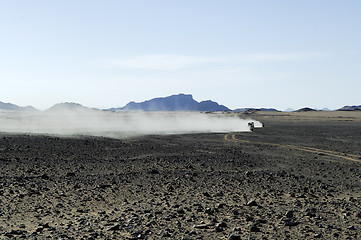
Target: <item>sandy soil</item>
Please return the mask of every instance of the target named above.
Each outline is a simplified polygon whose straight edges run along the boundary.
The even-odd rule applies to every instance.
[[[245,116],[265,122],[265,128],[248,133],[197,134],[162,136],[149,136],[123,140],[97,137],[70,137],[0,134],[0,239],[13,239],[316,239],[361,239],[361,127],[360,114],[344,112],[318,113],[257,113]]]

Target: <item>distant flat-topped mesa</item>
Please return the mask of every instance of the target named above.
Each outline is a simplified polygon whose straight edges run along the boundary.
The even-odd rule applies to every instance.
[[[176,95],[172,95],[172,96],[156,98],[139,103],[135,102],[129,102],[126,106],[119,108],[112,108],[107,110],[114,111],[230,111],[230,109],[222,105],[220,105],[216,102],[210,100],[199,102],[193,99],[192,95],[188,94],[180,94]]]

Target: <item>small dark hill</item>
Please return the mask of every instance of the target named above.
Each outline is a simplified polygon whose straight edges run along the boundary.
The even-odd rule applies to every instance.
[[[232,111],[235,112],[251,112],[264,111],[268,112],[266,111],[280,111],[274,108],[239,108],[241,109],[236,109]]]
[[[361,105],[357,106],[356,105],[352,106],[345,106],[337,110],[340,111],[361,111]]]
[[[315,111],[317,110],[307,107],[303,108],[302,108],[295,111],[293,112],[308,112]]]

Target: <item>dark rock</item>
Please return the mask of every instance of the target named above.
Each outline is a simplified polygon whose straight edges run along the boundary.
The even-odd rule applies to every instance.
[[[194,225],[193,228],[200,229],[208,229],[209,227],[209,225],[207,224],[196,224],[198,225]]]
[[[216,209],[220,209],[225,207],[227,205],[224,203],[217,203],[215,207]]]
[[[310,208],[312,209],[306,209],[306,215],[310,217],[315,217],[316,215],[316,209],[314,208]]]
[[[322,234],[320,233],[316,233],[314,236],[314,238],[321,238],[322,236]]]
[[[121,229],[121,225],[119,224],[117,224],[112,227],[107,230],[109,231],[117,231]]]
[[[136,237],[136,239],[146,239],[146,236],[142,234],[138,234]]]
[[[171,234],[167,231],[165,231],[163,235],[163,237],[171,237]]]
[[[267,220],[266,219],[260,219],[257,221],[261,224],[263,224],[267,223]]]
[[[251,171],[246,171],[245,174],[245,176],[249,177],[250,176],[254,173]]]
[[[157,169],[153,169],[148,172],[151,174],[158,174],[161,172]]]
[[[111,185],[109,184],[100,184],[98,187],[101,189],[106,189],[111,187]]]
[[[156,215],[161,215],[163,212],[159,210],[157,210],[153,213]]]
[[[66,177],[74,177],[75,175],[75,173],[73,172],[67,172],[66,175]]]
[[[248,201],[246,205],[249,206],[258,206],[257,202],[253,199],[249,200],[251,201]]]
[[[216,225],[216,226],[224,228],[227,228],[227,224],[225,222],[221,222]]]
[[[12,230],[12,231],[8,233],[11,235],[21,235],[25,232],[24,231],[20,230]]]
[[[288,219],[286,220],[285,221],[285,226],[291,226],[289,227],[296,226],[300,223],[296,222],[294,222]]]
[[[346,227],[348,228],[346,229],[351,230],[356,230],[356,228],[352,225]]]
[[[260,232],[260,228],[255,224],[252,224],[250,227],[250,231],[253,232]]]
[[[217,224],[215,230],[216,232],[220,232],[224,231],[227,227],[227,224],[225,222],[221,222]]]
[[[214,213],[213,209],[209,208],[206,208],[205,210],[205,214],[206,213],[210,215]]]
[[[223,232],[225,229],[222,227],[216,226],[215,231],[218,232]]]
[[[49,223],[44,223],[46,224],[40,224],[38,225],[44,228],[50,228],[50,227]]]
[[[286,212],[286,217],[291,218],[294,216],[294,211],[292,210],[290,210]]]
[[[224,193],[221,191],[219,192],[215,194],[214,193],[214,197],[220,197],[224,196]]]
[[[184,211],[183,207],[180,206],[177,210],[178,213],[180,214],[184,214],[185,213],[185,209]]]
[[[41,179],[45,180],[49,180],[50,178],[47,174],[43,174],[42,176],[41,174]]]
[[[206,197],[211,197],[211,196],[208,192],[204,192],[203,195]]]
[[[232,211],[233,215],[239,215],[240,214],[238,210],[239,209],[233,209]]]
[[[230,234],[228,238],[230,240],[241,240],[241,238],[239,234],[233,234],[235,233],[231,234]]]

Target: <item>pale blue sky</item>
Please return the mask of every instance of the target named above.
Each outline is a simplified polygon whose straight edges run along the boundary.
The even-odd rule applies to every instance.
[[[328,107],[333,109],[348,105],[361,105],[361,0],[321,0],[283,1],[273,0],[245,1],[241,0],[215,1],[206,0],[156,1],[63,0],[59,1],[34,0],[0,1],[0,101],[13,103],[21,106],[30,105],[40,109],[45,109],[59,102],[77,102],[86,106],[103,108],[124,106],[129,101],[139,101],[181,93],[192,94],[197,101],[211,99],[232,108],[251,107],[274,107],[279,109],[308,107],[319,108]]]

